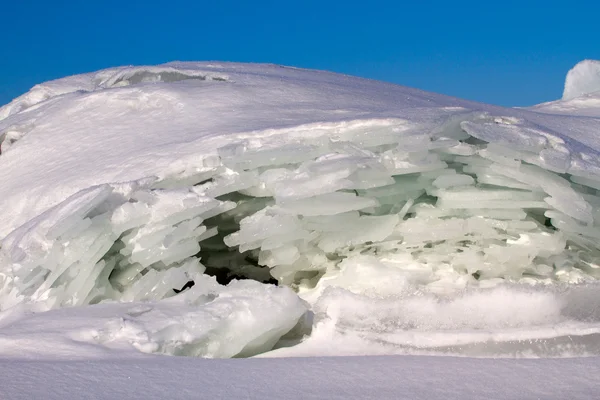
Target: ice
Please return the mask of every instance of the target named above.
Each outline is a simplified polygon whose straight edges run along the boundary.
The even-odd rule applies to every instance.
[[[207,229],[201,216],[216,208],[223,212],[230,205],[184,190],[144,189],[140,188],[118,202],[109,197],[113,190],[108,184],[73,196],[12,236],[4,240],[2,251],[5,260],[13,260],[13,276],[5,289],[10,295],[13,287],[21,291],[22,295],[30,301],[39,301],[51,307],[82,305],[103,300],[118,299],[133,301],[138,296],[145,299],[149,292],[158,293],[152,299],[159,300],[175,288],[183,286],[188,279],[173,280],[174,274],[180,264],[200,251],[199,240],[205,238]],[[164,282],[160,290],[152,289],[159,282]],[[48,247],[47,254],[34,249]]]
[[[392,232],[399,220],[398,215],[391,215],[387,216],[362,216],[349,223],[344,231],[327,233],[322,235],[318,243],[319,248],[326,252],[333,252],[347,246],[353,246],[371,241],[376,242],[385,240]]]
[[[353,280],[346,285],[356,285],[345,290],[339,289],[333,282],[349,279],[342,274],[352,268],[362,268],[361,277],[386,268],[372,260],[365,260],[357,265],[348,265],[339,276],[331,280],[331,285],[315,304],[317,319],[317,332],[313,332],[314,341],[326,334],[334,343],[352,338],[355,345],[369,341],[424,354],[454,354],[461,349],[462,354],[475,355],[483,353],[493,357],[504,353],[519,357],[528,354],[544,354],[548,345],[560,337],[573,346],[564,345],[579,355],[578,346],[567,338],[581,326],[564,307],[556,293],[513,287],[487,289],[478,292],[468,291],[451,298],[429,294],[411,296],[408,288],[401,275],[390,279],[388,290],[397,293],[400,286],[401,296],[364,296],[364,288],[358,287],[359,280]],[[520,346],[528,342],[539,343],[539,347],[534,345],[525,350]],[[572,294],[561,300],[571,302],[577,295]],[[599,331],[596,324],[587,333],[594,334]],[[578,337],[579,343],[585,343],[586,339]],[[372,332],[368,337],[363,332]],[[387,282],[379,282],[385,287]]]
[[[308,165],[304,168],[296,171],[289,171],[287,170],[279,171],[275,174],[263,174],[264,184],[276,197],[280,198],[295,199],[329,193],[338,190],[350,188],[353,184],[348,178],[355,170],[357,166],[347,165],[343,165],[328,170],[320,171],[322,162],[314,162],[313,165]]]
[[[401,150],[391,150],[383,153],[381,157],[382,164],[385,165],[391,175],[403,175],[424,172],[433,171],[445,168],[447,164],[439,159],[438,155],[434,153],[424,152],[405,152]]]
[[[196,275],[200,274],[204,271],[204,267],[200,265],[197,259],[187,259],[179,266],[170,268],[163,273],[156,270],[149,270],[142,276],[124,290],[121,300],[125,301],[154,300],[158,300],[175,295],[174,289],[182,288],[187,282],[195,278]]]
[[[352,181],[352,185],[348,188],[355,189],[368,189],[377,187],[390,185],[394,183],[393,177],[391,177],[382,165],[377,168],[371,168],[369,167],[361,168],[354,172],[348,179]]]
[[[543,201],[527,200],[514,200],[510,199],[498,200],[492,200],[480,201],[476,199],[442,199],[436,204],[442,208],[473,209],[481,208],[486,209],[545,209],[549,208],[549,204]]]
[[[444,133],[406,132],[395,128],[381,127],[382,139],[372,141],[364,127],[346,131],[322,148],[297,138],[295,144],[272,143],[263,149],[263,140],[245,140],[219,148],[220,159],[212,160],[209,166],[169,175],[168,181],[151,182],[111,199],[112,187],[106,186],[86,203],[68,201],[60,207],[65,215],[38,242],[49,249],[46,259],[12,266],[23,295],[34,302],[44,298],[50,307],[108,300],[160,300],[171,296],[188,282],[189,275],[178,272],[187,261],[200,259],[211,268],[224,271],[228,276],[249,272],[254,277],[269,271],[274,278],[301,291],[321,290],[328,276],[344,264],[366,254],[378,261],[392,255],[409,254],[410,272],[403,272],[403,278],[434,290],[491,285],[499,278],[520,282],[540,279],[587,279],[589,260],[581,251],[595,251],[599,229],[584,224],[594,222],[593,204],[600,204],[600,198],[589,192],[596,186],[594,178],[564,177],[565,166],[560,167],[560,142],[531,128],[521,127],[519,119],[476,115],[460,125],[479,140],[466,143],[470,136],[455,135],[458,139],[444,138]],[[10,243],[10,236],[6,241],[16,263],[24,252]],[[559,268],[556,259],[560,254],[569,261],[570,269]],[[14,297],[13,277],[5,291]],[[538,160],[551,159],[552,167]],[[198,264],[197,271],[205,271],[205,265]]]
[[[498,295],[504,287],[542,287],[552,290],[573,284],[588,285],[600,278],[600,143],[590,134],[597,129],[597,117],[559,114],[526,109],[503,109],[424,94],[370,82],[281,68],[185,64],[166,67],[112,70],[84,76],[53,91],[40,88],[0,112],[0,132],[27,131],[27,138],[12,143],[0,159],[4,175],[0,201],[7,211],[0,216],[0,312],[31,305],[37,311],[68,307],[133,308],[93,334],[96,342],[108,346],[124,342],[143,352],[210,357],[244,357],[312,340],[339,300],[356,306],[356,316],[343,303],[333,327],[403,350],[426,349],[455,354],[462,345],[474,353],[481,340],[500,343],[534,338],[509,332],[512,326],[543,324],[536,334],[549,336],[552,325],[562,321],[552,307],[547,318],[536,319],[526,310],[519,321],[484,301],[504,301],[509,295]],[[554,307],[551,298],[514,294],[532,310],[544,304]],[[559,330],[566,335],[584,332],[564,324]],[[78,151],[70,151],[73,140],[78,142]],[[470,324],[471,309],[479,322]],[[57,115],[70,115],[68,124]]]
[[[209,184],[203,186],[195,191],[214,198],[230,193],[239,191],[250,188],[258,183],[258,179],[255,173],[247,172],[242,172],[238,174],[225,175],[224,177],[220,176],[215,180]]]
[[[543,200],[544,193],[504,189],[492,189],[464,188],[461,187],[457,188],[451,188],[428,191],[440,199],[451,201],[462,201],[471,200],[476,202],[483,201],[505,200],[524,201],[530,201]]]
[[[521,151],[539,152],[547,146],[549,140],[542,133],[530,128],[510,123],[499,123],[495,121],[491,122],[485,120],[481,121],[466,121],[461,123],[461,127],[470,135],[481,140]]]
[[[139,83],[176,82],[189,79],[223,81],[227,79],[219,76],[204,75],[194,71],[179,71],[173,68],[130,68],[116,74],[105,81],[99,83],[99,85],[107,88],[114,87],[120,87],[139,84]]]
[[[339,138],[349,142],[358,144],[360,147],[371,148],[383,145],[396,144],[406,136],[410,131],[410,124],[405,121],[397,121],[392,124],[384,124],[388,126],[360,126],[342,133]]]
[[[562,151],[554,149],[545,149],[541,151],[539,156],[542,163],[537,165],[539,165],[553,172],[562,173],[566,173],[569,169],[571,163],[571,159],[569,151]]]
[[[488,224],[484,220],[479,218],[461,219],[456,218],[448,219],[427,219],[423,220],[415,218],[405,221],[396,228],[396,232],[400,234],[403,239],[403,243],[409,244],[427,242],[433,242],[451,240],[458,240],[472,236],[476,239],[477,236],[490,238],[496,236],[497,232]]]
[[[236,145],[231,148],[226,147],[219,149],[219,151],[223,164],[228,167],[239,170],[248,170],[266,166],[273,166],[298,163],[315,158],[324,153],[324,149],[316,146],[309,146],[303,145],[294,147],[292,146],[270,150],[263,150],[253,151],[246,146],[242,145]]]
[[[593,188],[597,190],[600,190],[600,180],[597,180],[586,177],[575,176],[571,176],[571,181]]]
[[[347,230],[348,229],[347,224],[359,218],[360,214],[357,210],[344,213],[339,213],[334,215],[326,216],[309,217],[303,218],[303,226],[307,229],[323,232],[331,232]]]
[[[453,175],[442,175],[435,179],[432,183],[433,186],[437,188],[445,188],[459,186],[467,186],[472,185],[476,182],[471,176],[467,175],[459,174]]]
[[[300,258],[300,254],[297,247],[290,245],[284,245],[279,247],[273,248],[269,250],[263,248],[266,252],[261,253],[261,257],[259,260],[260,264],[265,265],[269,267],[274,267],[278,265],[291,265],[295,263]]]
[[[334,192],[328,194],[292,201],[284,201],[278,205],[285,211],[300,215],[306,216],[329,215],[333,215],[355,210],[360,210],[365,208],[377,206],[378,202],[374,199],[357,196],[353,193]]]

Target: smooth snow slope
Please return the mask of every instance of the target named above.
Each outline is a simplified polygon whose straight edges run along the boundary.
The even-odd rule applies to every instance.
[[[536,112],[495,107],[394,85],[324,72],[303,70],[278,66],[199,63],[171,63],[160,67],[121,68],[61,79],[37,86],[28,93],[0,109],[0,134],[18,141],[18,146],[4,141],[0,161],[0,208],[5,211],[0,216],[0,237],[81,189],[102,183],[125,182],[153,176],[177,175],[203,166],[203,160],[222,146],[248,138],[261,141],[261,146],[274,145],[299,137],[332,135],[351,120],[375,127],[391,120],[413,130],[436,129],[450,116],[481,112],[520,119],[517,125],[564,137],[572,150],[574,168],[600,172],[600,163],[597,159],[600,143],[594,122],[565,115],[541,115]],[[176,81],[163,83],[156,76],[175,69],[181,74]]]
[[[274,140],[288,140],[289,132],[277,133],[303,124],[311,124],[301,134],[321,133],[327,123],[344,121],[410,117],[416,123],[436,122],[469,103],[412,89],[323,72],[307,71],[270,65],[253,65],[190,63],[173,63],[157,70],[176,68],[183,74],[214,76],[220,80],[185,79],[174,83],[160,83],[124,86],[124,80],[116,76],[146,72],[148,68],[116,69],[54,81],[40,86],[1,109],[0,132],[18,132],[20,145],[2,153],[2,186],[0,190],[0,207],[13,211],[0,215],[0,236],[4,236],[16,227],[79,190],[99,183],[124,182],[155,175],[176,174],[202,165],[202,156],[215,153],[217,148],[246,137],[257,138],[274,136]]]
[[[275,66],[220,63],[172,63],[161,66],[116,68],[44,83],[0,109],[0,239],[0,295],[0,398],[217,398],[404,398],[419,399],[534,398],[593,398],[600,390],[596,377],[600,352],[596,250],[588,241],[598,236],[596,188],[600,190],[600,93],[587,90],[585,95],[524,109],[499,108],[389,84],[328,73]],[[510,264],[512,255],[537,260],[565,243],[545,240],[568,234],[583,247],[576,253],[589,270],[585,274],[569,265],[573,260],[554,253],[558,283],[546,277],[548,265],[541,263],[514,284],[502,284],[510,275],[477,280],[479,264],[461,275],[449,268],[427,275],[406,258],[358,256],[329,271],[313,292],[292,281],[308,304],[288,289],[241,280],[224,288],[203,274],[204,268],[185,252],[162,279],[167,258],[131,287],[128,269],[116,280],[128,289],[112,294],[110,286],[91,286],[116,257],[99,260],[93,254],[153,249],[162,231],[173,244],[178,234],[200,241],[206,234],[198,224],[231,204],[214,200],[220,185],[198,192],[166,191],[163,197],[150,186],[193,185],[222,159],[239,169],[246,165],[265,167],[315,150],[306,144],[341,150],[337,156],[316,152],[309,166],[321,172],[325,179],[291,180],[292,184],[274,187],[284,198],[300,186],[324,193],[315,219],[303,218],[326,233],[335,224],[342,225],[372,205],[369,197],[356,198],[338,190],[337,173],[369,153],[343,141],[350,138],[364,144],[392,133],[419,139],[399,143],[414,151],[452,144],[457,158],[475,155],[471,147],[455,143],[466,132],[484,142],[500,144],[476,150],[490,158],[468,165],[483,183],[488,166],[507,173],[503,166],[527,161],[523,174],[500,182],[521,191],[534,186],[520,201],[549,209],[561,231],[555,235],[527,233],[530,228],[519,210],[503,211],[489,218],[502,229],[526,229],[514,238],[495,238],[496,231],[477,225],[480,215],[454,226],[427,208],[416,210],[432,220],[424,224],[403,223],[398,228],[405,237],[424,235],[434,240],[461,233],[491,232],[490,249],[503,239],[518,246],[506,252],[502,246],[494,255]],[[421,172],[432,194],[453,195],[452,187],[474,183],[465,174],[435,175],[422,158],[394,168]],[[384,223],[401,221],[413,204],[410,197],[389,215],[371,217],[364,242],[380,236]],[[229,170],[223,173],[224,183],[260,196],[267,187],[243,185],[256,178]],[[266,353],[262,357],[304,357],[239,360],[211,360],[165,357],[143,353],[228,357]],[[580,357],[576,358],[522,360],[433,357],[424,355],[456,354],[490,357]],[[258,211],[240,231],[254,239],[259,227],[271,221]],[[306,217],[316,204],[300,200],[282,205]],[[121,239],[126,248],[113,248],[119,234],[142,224],[137,235]],[[167,292],[192,278],[197,285],[172,298]],[[284,251],[270,254],[275,261],[295,256],[293,248],[283,246]],[[98,298],[119,300],[83,307],[51,308],[84,304]],[[239,234],[228,239],[243,246],[255,245]],[[274,219],[268,230],[284,229],[286,224]],[[540,237],[542,252],[527,247]],[[365,177],[364,182],[388,178],[377,174]],[[133,205],[138,205],[150,216],[139,217]],[[321,358],[325,355],[358,355],[362,357]],[[353,153],[356,158],[340,157],[343,152]],[[336,221],[339,207],[348,207]],[[299,320],[294,331],[280,339]],[[284,230],[277,237],[295,234]]]

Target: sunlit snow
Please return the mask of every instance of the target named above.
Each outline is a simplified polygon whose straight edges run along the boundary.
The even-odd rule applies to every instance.
[[[119,351],[210,357],[394,354],[535,357],[600,356],[600,318],[597,295],[600,272],[600,96],[597,62],[585,61],[574,68],[567,77],[564,99],[526,109],[509,109],[470,102],[393,85],[328,73],[268,65],[173,63],[160,66],[116,68],[44,83],[0,109],[0,207],[0,333],[8,345],[0,349],[0,357],[51,357],[53,353],[78,354],[80,346],[92,358]],[[27,327],[44,327],[45,333]]]

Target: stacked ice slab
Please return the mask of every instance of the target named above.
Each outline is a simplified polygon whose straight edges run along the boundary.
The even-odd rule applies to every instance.
[[[106,299],[139,300],[160,299],[171,295],[204,270],[195,255],[200,249],[198,242],[210,234],[201,223],[203,217],[228,205],[213,199],[206,198],[188,190],[148,190],[137,184],[118,187],[103,185],[82,191],[14,232],[2,242],[2,263],[10,267],[4,274],[3,295],[10,297],[2,302],[3,308],[22,299],[43,300],[51,307],[94,303]]]
[[[23,302],[38,303],[40,309],[91,304],[107,301],[145,302],[137,308],[145,310],[119,319],[121,326],[114,337],[97,336],[100,342],[109,342],[121,335],[131,334],[130,343],[142,351],[181,355],[217,357],[247,356],[270,350],[280,337],[290,330],[306,310],[305,304],[289,289],[264,285],[249,281],[224,287],[202,273],[206,270],[196,255],[201,249],[199,243],[217,233],[215,229],[207,230],[203,220],[235,207],[233,203],[220,201],[198,193],[195,188],[167,189],[152,188],[152,179],[125,185],[100,185],[80,192],[13,232],[3,240],[0,252],[0,311]],[[234,338],[228,336],[231,330],[241,333]],[[160,311],[153,311],[157,301],[161,301],[157,306]],[[105,328],[112,333],[114,327],[110,325]],[[190,282],[198,283],[190,288]]]
[[[323,276],[332,279],[344,269],[343,261],[364,256],[401,272],[413,283],[448,288],[469,285],[492,285],[501,281],[578,281],[598,277],[599,198],[600,181],[571,167],[571,154],[560,139],[521,125],[517,119],[480,116],[453,127],[452,123],[436,132],[408,130],[403,125],[352,129],[339,132],[326,142],[288,144],[283,148],[253,150],[251,145],[240,144],[222,149],[220,153],[223,164],[229,169],[252,177],[241,193],[254,198],[273,198],[271,204],[241,220],[239,230],[223,238],[227,246],[252,255],[260,265],[269,266],[273,277],[281,283],[302,289],[317,287]]]
[[[11,233],[3,240],[0,252],[0,305],[4,309],[21,302],[42,302],[50,308],[116,300],[123,301],[158,300],[174,296],[209,269],[212,274],[266,281],[272,278],[299,291],[310,290],[339,275],[352,260],[387,267],[371,272],[401,274],[408,282],[430,288],[492,285],[505,280],[524,282],[579,281],[599,277],[600,179],[578,170],[566,145],[558,138],[521,125],[517,119],[471,115],[434,129],[391,120],[341,125],[303,139],[301,125],[294,140],[240,141],[219,149],[218,156],[207,157],[191,172],[158,180],[148,179],[130,184],[97,186],[84,190]],[[359,286],[370,288],[375,280],[356,275]]]

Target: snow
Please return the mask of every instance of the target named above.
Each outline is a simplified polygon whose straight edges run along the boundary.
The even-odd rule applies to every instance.
[[[565,84],[563,98],[560,100],[540,104],[530,108],[532,110],[543,113],[579,116],[600,117],[600,62],[593,60],[585,60],[579,63],[568,72]]]
[[[454,400],[477,399],[591,399],[596,395],[598,387],[590,384],[590,380],[600,372],[598,363],[588,359],[509,360],[474,359],[418,357],[401,357],[306,358],[282,359],[211,360],[150,357],[141,359],[66,361],[16,361],[0,364],[3,397],[12,400],[38,398],[70,400],[75,399],[111,399],[120,398],[157,400],[166,398],[185,399],[209,398],[220,399],[416,399],[435,399]]]
[[[524,109],[499,108],[389,84],[324,72],[257,64],[176,62],[154,67],[122,67],[41,83],[0,110],[0,229],[0,395],[7,398],[197,397],[199,392],[218,398],[543,398],[588,398],[600,388],[594,379],[600,353],[600,318],[597,294],[600,274],[600,138],[600,104],[594,78],[599,62],[584,61],[568,73],[564,99]],[[164,355],[221,358],[257,356],[247,360],[208,360]],[[216,280],[239,278],[224,286]],[[25,390],[24,373],[32,384]]]
[[[123,74],[122,68],[66,78],[40,85],[1,109],[0,116],[11,116],[0,120],[0,132],[19,132],[21,138],[2,154],[3,185],[0,189],[0,206],[13,212],[0,215],[0,236],[4,236],[17,227],[78,191],[97,184],[132,181],[150,176],[188,176],[210,164],[218,149],[246,139],[251,149],[253,140],[263,149],[309,137],[316,138],[331,135],[355,135],[392,125],[401,132],[439,128],[450,116],[485,112],[518,119],[513,129],[516,135],[522,129],[539,127],[542,131],[567,137],[575,153],[581,152],[592,159],[580,162],[600,170],[600,163],[595,160],[600,146],[592,124],[569,116],[540,114],[522,110],[505,109],[470,102],[393,85],[323,72],[306,71],[275,66],[196,63],[173,63],[164,67],[220,77],[224,80],[185,80],[168,83],[161,82],[106,88],[100,83]]]

